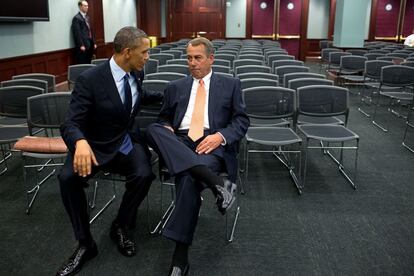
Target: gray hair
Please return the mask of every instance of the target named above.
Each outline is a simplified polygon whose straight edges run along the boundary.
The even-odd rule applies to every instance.
[[[148,38],[147,34],[143,31],[135,27],[129,26],[125,27],[124,27],[117,32],[114,39],[113,43],[115,52],[117,53],[121,53],[123,49],[128,48],[134,49],[140,45],[140,40],[143,38]]]
[[[190,45],[195,46],[204,45],[205,47],[206,55],[209,56],[213,54],[214,54],[214,47],[211,41],[206,38],[202,37],[197,37],[199,38],[195,38],[188,42],[187,47]]]

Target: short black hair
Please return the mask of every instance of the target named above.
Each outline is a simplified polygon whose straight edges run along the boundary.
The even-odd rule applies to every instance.
[[[132,49],[138,47],[141,39],[143,38],[147,38],[148,37],[146,33],[140,29],[131,26],[127,26],[120,29],[116,34],[113,43],[115,52],[117,53],[121,53],[123,49],[127,48],[131,48]],[[139,40],[138,42],[136,41]]]

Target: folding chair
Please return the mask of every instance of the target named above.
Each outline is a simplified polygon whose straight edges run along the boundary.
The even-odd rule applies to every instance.
[[[27,99],[27,116],[29,132],[30,136],[26,136],[18,140],[14,146],[14,150],[20,151],[23,159],[23,174],[27,189],[27,204],[26,213],[29,214],[36,198],[41,187],[49,178],[55,174],[56,169],[46,172],[47,168],[52,168],[63,165],[63,158],[65,158],[67,153],[67,148],[63,140],[60,136],[59,129],[65,118],[68,109],[71,96],[71,92],[55,92],[31,97]],[[34,136],[34,129],[42,129],[44,136]],[[35,177],[29,177],[29,171],[35,172]],[[43,179],[39,179],[40,172],[46,174]],[[30,184],[35,179],[35,185]],[[38,163],[39,159],[43,161],[41,164]],[[62,161],[55,162],[58,158]],[[34,159],[34,163],[30,162]]]
[[[296,167],[289,155],[294,154],[299,156],[298,161],[299,167],[298,171],[300,175],[301,170],[300,166],[301,154],[300,146],[302,141],[300,137],[290,128],[285,126],[276,126],[260,127],[250,126],[247,132],[244,151],[245,161],[245,171],[244,182],[247,184],[249,168],[249,157],[251,153],[271,153],[281,161],[283,165],[287,168],[300,195],[302,192],[302,185],[295,172]],[[250,118],[273,120],[281,120],[294,119],[296,112],[296,94],[294,90],[280,87],[271,87],[265,86],[263,87],[249,88],[242,91],[247,113]],[[250,149],[250,144],[257,144],[266,147],[266,149]],[[289,149],[295,146],[298,148]]]
[[[305,138],[305,150],[303,180],[303,186],[305,186],[307,173],[308,149],[322,149],[338,166],[338,168],[341,173],[354,189],[356,189],[357,165],[359,142],[359,136],[346,127],[349,113],[349,93],[348,89],[336,86],[322,85],[311,85],[298,88],[298,115],[303,115],[319,117],[333,116],[337,116],[341,115],[345,116],[345,125],[331,124],[308,124],[298,125],[298,130]],[[343,159],[343,149],[355,150],[354,173],[353,180],[345,170]],[[335,157],[330,151],[336,149],[340,149],[340,154],[339,158]],[[311,146],[312,141],[318,142],[321,146]],[[346,142],[354,142],[356,145],[344,146]],[[331,146],[331,142],[336,145]]]
[[[165,53],[161,52],[162,53],[151,54],[150,58],[153,59],[158,60],[158,66],[163,65],[165,65],[167,60],[169,60],[174,59],[174,55],[172,54]]]
[[[278,86],[278,81],[272,79],[258,78],[247,78],[241,80],[241,86],[242,90],[248,88],[250,88],[262,86],[271,86],[275,87]]]
[[[240,74],[247,73],[260,72],[267,73],[271,73],[271,68],[267,66],[257,65],[247,65],[243,66],[240,66],[236,68],[235,69],[235,76],[237,76]]]
[[[13,81],[15,79],[34,79],[43,80],[47,82],[48,83],[48,87],[47,92],[55,92],[56,90],[56,79],[54,75],[42,73],[30,73],[26,74],[16,75],[12,77]]]
[[[155,59],[149,58],[144,66],[144,73],[145,75],[155,73],[159,72],[158,71],[158,69],[159,61]]]
[[[380,100],[381,96],[386,97],[390,99],[389,110],[396,115],[400,117],[400,114],[394,111],[391,107],[392,101],[399,103],[404,102],[408,102],[410,107],[413,101],[414,95],[414,67],[410,67],[402,65],[390,65],[382,67],[381,72],[379,91],[377,103],[376,102],[372,123],[386,133],[388,130],[376,120],[377,110],[380,104]],[[384,85],[391,87],[401,88],[401,91],[382,91],[382,86]],[[411,90],[411,92],[408,91],[404,91],[404,89]]]
[[[175,80],[180,79],[187,76],[186,74],[171,72],[156,72],[158,73],[154,73],[145,75],[145,79],[152,80],[164,80],[171,81]]]
[[[237,75],[236,77],[240,79],[240,80],[248,78],[261,78],[270,79],[278,81],[278,76],[272,73],[258,72],[250,72],[248,73],[242,73]]]
[[[72,65],[68,66],[68,87],[70,91],[73,85],[75,84],[78,77],[85,71],[92,68],[96,67],[96,65],[94,64],[75,64],[77,65]]]
[[[189,69],[187,65],[173,64],[169,64],[165,65],[162,65],[158,66],[158,72],[169,72],[178,73],[182,74],[189,75],[190,73]]]
[[[167,60],[167,65],[172,64],[176,64],[188,66],[188,60],[186,59],[180,59],[182,58],[178,59]]]
[[[286,66],[281,66],[274,68],[274,72],[279,78],[279,84],[284,87],[284,82],[283,84],[285,74],[294,73],[305,72],[309,72],[309,67],[300,66],[296,65],[284,65]]]
[[[325,75],[315,73],[305,72],[298,72],[294,73],[289,73],[284,75],[284,79],[283,83],[284,83],[286,88],[290,88],[288,86],[290,80],[292,80],[300,78],[315,78],[324,79],[326,78]]]
[[[93,59],[91,62],[91,64],[98,65],[100,65],[104,63],[110,59],[106,58],[100,58],[98,59]]]

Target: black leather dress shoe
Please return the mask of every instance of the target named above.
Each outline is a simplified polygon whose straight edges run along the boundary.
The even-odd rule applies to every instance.
[[[218,206],[218,210],[224,215],[228,209],[230,209],[234,202],[236,197],[237,185],[233,183],[227,179],[223,179],[223,186],[216,185],[218,192],[216,199],[216,205]]]
[[[135,244],[129,236],[126,229],[123,228],[118,225],[119,224],[113,223],[111,227],[110,234],[111,239],[116,243],[119,251],[125,256],[130,257],[135,255]]]
[[[183,276],[188,275],[189,269],[189,264],[186,264],[183,269],[181,267],[177,266],[175,266],[171,267],[168,275],[171,276]]]
[[[98,253],[96,244],[94,243],[92,247],[79,246],[72,255],[67,262],[63,264],[56,274],[58,276],[65,276],[74,275],[81,270],[82,266],[88,261],[93,258],[97,256]]]

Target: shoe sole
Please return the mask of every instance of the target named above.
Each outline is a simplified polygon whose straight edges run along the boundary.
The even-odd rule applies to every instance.
[[[231,195],[232,193],[232,199],[231,199],[229,204],[225,209],[221,209],[220,211],[222,214],[222,215],[226,214],[227,210],[231,208],[235,201],[236,196],[234,195],[237,189],[237,185],[234,183],[233,182],[230,190]]]

